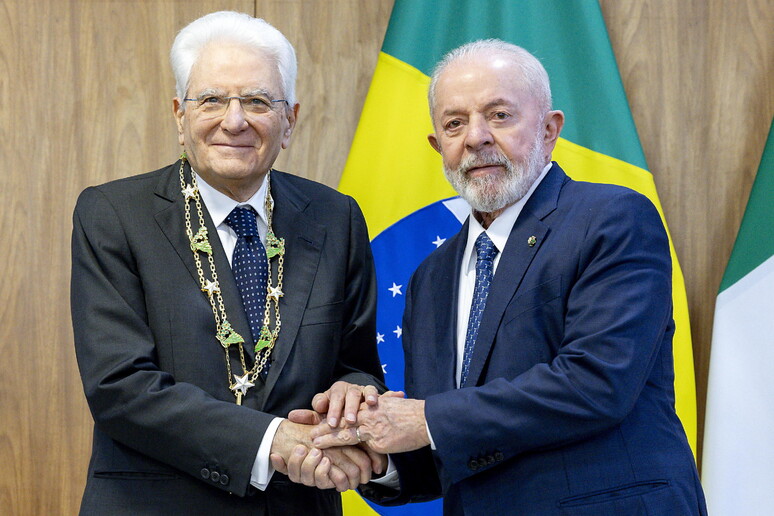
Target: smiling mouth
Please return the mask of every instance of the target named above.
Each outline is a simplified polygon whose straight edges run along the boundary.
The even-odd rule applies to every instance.
[[[244,144],[222,143],[215,143],[217,144],[213,144],[213,146],[225,148],[252,148],[253,146],[248,144]]]

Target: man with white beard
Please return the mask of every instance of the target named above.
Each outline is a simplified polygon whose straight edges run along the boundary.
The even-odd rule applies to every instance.
[[[445,55],[433,74],[429,95],[434,131],[429,142],[442,156],[447,179],[472,208],[463,229],[428,257],[412,276],[407,293],[403,327],[407,399],[389,392],[371,404],[361,403],[357,390],[345,401],[327,391],[316,396],[312,407],[328,418],[311,433],[318,448],[351,443],[390,455],[392,464],[386,477],[361,487],[363,494],[380,504],[393,505],[444,496],[444,514],[609,515],[690,515],[707,513],[694,459],[674,407],[672,341],[671,263],[668,239],[657,210],[644,196],[623,187],[572,181],[551,158],[565,119],[562,111],[552,110],[548,76],[539,61],[525,50],[495,39],[469,43]],[[291,458],[290,477],[314,478],[319,457]],[[355,424],[336,424],[342,409],[347,416],[359,408]]]

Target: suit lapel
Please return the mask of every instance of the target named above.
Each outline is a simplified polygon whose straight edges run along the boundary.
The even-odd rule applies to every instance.
[[[544,241],[550,233],[550,227],[542,220],[556,209],[561,188],[567,177],[558,165],[554,164],[552,168],[530,198],[514,224],[491,285],[473,353],[467,382],[469,386],[477,385],[479,381],[488,358],[506,308],[516,293],[529,266],[538,253]]]
[[[438,266],[431,268],[429,285],[438,286],[426,294],[443,302],[439,303],[435,301],[429,304],[435,307],[436,312],[433,317],[435,324],[435,335],[427,341],[436,345],[435,353],[436,361],[436,374],[433,380],[435,393],[456,389],[456,357],[457,313],[459,290],[459,278],[462,257],[466,245],[469,221],[466,221],[459,232],[455,235],[439,249],[437,258]],[[427,345],[421,342],[417,345]]]
[[[157,210],[155,216],[157,223],[190,273],[196,289],[200,289],[199,278],[189,240],[185,233],[185,208],[178,175],[179,161],[167,169],[168,173],[163,174],[155,192]],[[207,209],[202,206],[210,244],[213,250],[213,257],[218,275],[218,282],[230,324],[245,340],[245,348],[252,361],[254,357],[254,349],[249,324],[233,274],[226,255]],[[192,204],[191,216],[193,232],[198,231],[198,217]],[[236,361],[232,361],[232,369],[241,373],[241,365]],[[209,276],[209,267],[207,259],[201,261],[205,272]],[[190,166],[186,165],[186,179],[190,181]],[[207,294],[202,291],[202,296],[207,300]]]
[[[303,212],[310,201],[308,197],[285,179],[282,172],[272,171],[271,178],[271,190],[274,201],[273,228],[277,238],[285,238],[285,251],[283,288],[284,296],[280,299],[281,328],[272,356],[272,365],[269,371],[262,406],[265,404],[285,365],[294,345],[319,265],[323,245],[326,235],[325,228]]]

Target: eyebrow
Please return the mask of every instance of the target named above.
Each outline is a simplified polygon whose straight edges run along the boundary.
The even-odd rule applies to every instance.
[[[516,108],[519,107],[511,101],[503,98],[498,98],[489,102],[484,106],[484,110],[488,110],[498,106],[504,106]]]
[[[513,108],[518,110],[518,106],[511,101],[504,98],[497,98],[493,100],[486,103],[483,107],[483,111],[487,111],[496,107],[501,106],[505,106]],[[442,114],[442,116],[450,116],[463,115],[469,112],[468,110],[459,108],[452,108],[454,109],[445,110]]]
[[[269,98],[273,98],[273,96],[266,90],[259,88],[255,88],[250,90],[242,90],[241,96],[248,97],[261,96]]]

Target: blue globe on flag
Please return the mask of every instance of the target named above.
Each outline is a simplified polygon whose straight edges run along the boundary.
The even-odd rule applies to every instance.
[[[394,223],[374,238],[371,243],[375,262],[377,282],[377,346],[387,386],[394,391],[404,390],[404,363],[402,343],[402,318],[405,305],[405,295],[410,277],[418,266],[427,256],[460,230],[462,224],[470,211],[469,205],[457,196],[430,204]],[[440,499],[431,502],[394,507],[384,507],[368,503],[378,514],[386,516],[396,515],[405,516],[410,515],[429,516],[442,514],[442,504]]]

